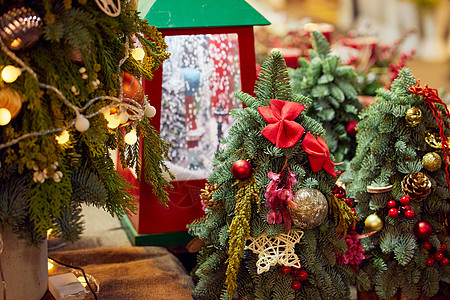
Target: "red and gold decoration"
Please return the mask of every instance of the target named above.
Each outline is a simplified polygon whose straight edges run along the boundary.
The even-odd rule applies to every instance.
[[[320,171],[322,168],[328,173],[334,177],[336,177],[336,172],[334,168],[335,164],[331,160],[330,156],[329,149],[324,140],[320,137],[315,138],[311,133],[307,132],[304,138],[302,143],[302,147],[305,152],[309,154],[308,158],[310,162],[312,171],[315,172]]]
[[[291,275],[293,280],[291,284],[291,288],[294,290],[299,290],[302,286],[301,282],[307,280],[308,276],[308,272],[297,267],[283,266],[282,266],[280,270],[282,274],[287,275]]]
[[[143,103],[144,97],[144,92],[142,87],[138,79],[131,74],[127,72],[123,72],[123,77],[122,81],[123,87],[123,98],[133,99],[134,100],[141,104]]]
[[[216,184],[212,185],[211,184],[207,182],[204,187],[201,191],[200,196],[203,212],[207,209],[214,210],[219,208],[223,206],[223,203],[219,201],[213,201],[212,196],[217,189],[218,191],[219,185]]]
[[[231,170],[234,177],[241,180],[250,177],[250,176],[252,172],[252,166],[247,160],[241,159],[233,163],[232,168]]]
[[[328,203],[326,198],[319,190],[315,189],[299,189],[294,196],[293,201],[296,205],[296,207],[289,207],[288,209],[290,213],[293,225],[297,227],[304,229],[308,229],[313,228],[318,226],[326,219],[328,212]]]
[[[426,221],[419,221],[414,227],[413,231],[417,238],[425,240],[429,238],[431,235],[433,231],[431,224]]]
[[[439,97],[437,89],[429,88],[426,83],[424,87],[420,87],[420,81],[418,80],[416,86],[411,86],[408,90],[414,94],[423,96],[424,101],[432,112],[436,120],[439,130],[439,134],[443,151],[446,175],[447,175],[446,180],[450,191],[450,182],[449,177],[450,177],[448,164],[447,159],[450,155],[448,141],[444,131],[444,122],[441,116],[442,112],[448,118],[450,118],[450,114],[446,104]],[[444,109],[441,113],[441,110],[437,109],[436,105],[439,105]]]
[[[21,109],[22,105],[22,99],[17,91],[9,87],[5,87],[0,90],[0,110],[4,111],[0,117],[0,125],[5,125],[9,123],[9,121],[18,115]],[[5,114],[5,116],[2,115]]]
[[[438,133],[433,132],[429,130],[426,130],[425,133],[425,142],[431,147],[437,149],[441,149],[443,148],[442,144],[442,140]]]
[[[9,49],[15,51],[28,48],[38,41],[42,33],[42,20],[38,14],[30,8],[24,7],[11,9],[0,17],[0,36]]]
[[[376,231],[380,231],[383,227],[384,224],[377,214],[372,214],[368,216],[367,216],[364,223],[365,224],[365,228],[370,232]]]
[[[425,174],[421,172],[411,173],[405,176],[402,181],[401,184],[403,192],[408,196],[411,201],[421,202],[424,199],[431,193],[431,182]]]
[[[278,147],[281,148],[288,148],[294,146],[301,138],[305,130],[301,125],[293,120],[305,109],[305,106],[299,103],[289,101],[285,101],[274,99],[270,99],[270,106],[265,106],[257,108],[258,111],[263,118],[265,120],[269,123],[261,132],[261,134]]]
[[[439,170],[441,166],[442,162],[442,160],[439,154],[435,152],[430,152],[426,154],[425,154],[422,159],[422,164],[425,169],[431,172],[433,172]]]
[[[423,116],[422,111],[418,108],[414,107],[410,107],[406,112],[405,117],[407,125],[407,126],[412,127],[414,127],[421,123],[422,119],[423,121]]]
[[[359,220],[359,218],[354,207],[354,203],[353,199],[347,198],[345,189],[338,185],[334,185],[333,192],[332,196],[329,199],[330,211],[329,213],[333,215],[336,226],[336,234],[343,234],[347,232],[349,228],[355,228],[356,224]]]

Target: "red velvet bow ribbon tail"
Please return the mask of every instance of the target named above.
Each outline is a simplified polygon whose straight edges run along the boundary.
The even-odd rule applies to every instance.
[[[302,143],[302,147],[305,152],[309,154],[308,157],[310,162],[311,168],[313,172],[319,172],[322,168],[327,172],[334,177],[336,177],[336,172],[334,168],[335,164],[331,160],[330,156],[329,149],[323,139],[319,137],[316,139],[311,133],[307,132],[304,138]]]

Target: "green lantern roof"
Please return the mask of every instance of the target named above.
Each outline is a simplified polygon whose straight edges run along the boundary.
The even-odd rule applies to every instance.
[[[219,27],[238,26],[268,25],[271,23],[244,0],[149,0],[140,0],[138,7],[141,18],[148,20],[150,25],[155,25],[158,29],[175,28]]]

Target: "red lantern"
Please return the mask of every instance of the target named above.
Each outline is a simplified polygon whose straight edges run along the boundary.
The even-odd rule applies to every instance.
[[[425,221],[421,221],[416,224],[414,228],[414,232],[417,238],[424,239],[424,240],[428,239],[431,235],[433,231],[431,224]]]

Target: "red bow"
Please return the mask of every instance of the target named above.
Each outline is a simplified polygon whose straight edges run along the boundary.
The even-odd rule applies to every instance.
[[[299,103],[274,99],[270,99],[270,106],[265,106],[257,108],[258,111],[264,119],[269,123],[261,132],[266,138],[280,148],[288,148],[294,146],[302,136],[305,130],[302,126],[293,120],[305,109],[305,106]]]
[[[334,169],[335,164],[331,160],[329,152],[329,149],[323,139],[319,137],[316,139],[311,133],[307,132],[304,139],[303,138],[302,147],[305,152],[309,154],[309,159],[312,171],[315,172],[319,171],[323,168],[327,172],[334,177],[336,177],[336,173]]]

